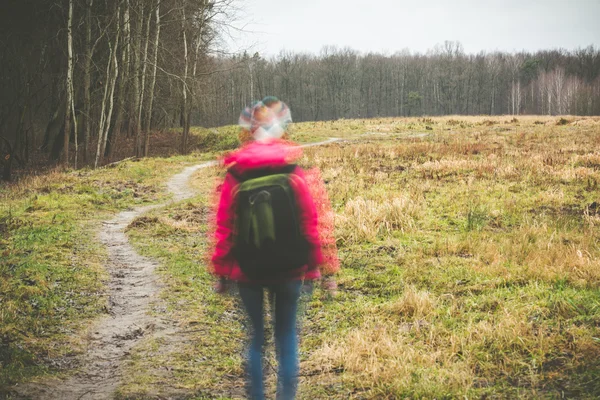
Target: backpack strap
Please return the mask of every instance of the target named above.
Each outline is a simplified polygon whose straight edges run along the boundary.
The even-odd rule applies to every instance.
[[[240,182],[244,182],[248,180],[270,175],[281,174],[290,174],[297,168],[297,164],[288,164],[284,166],[277,168],[267,167],[265,168],[253,169],[241,174],[233,168],[228,169],[227,172],[231,174],[234,178]]]

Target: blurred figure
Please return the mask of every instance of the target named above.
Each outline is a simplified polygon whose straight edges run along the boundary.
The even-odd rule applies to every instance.
[[[274,97],[268,97],[241,112],[239,120],[243,136],[253,138],[240,149],[226,156],[223,161],[228,171],[220,188],[215,231],[215,247],[212,257],[213,272],[219,279],[215,287],[218,293],[226,292],[230,281],[237,282],[241,299],[252,326],[248,358],[249,391],[252,399],[264,399],[262,358],[264,338],[264,289],[268,290],[274,302],[274,326],[276,349],[279,365],[277,399],[294,399],[297,390],[298,362],[297,315],[299,298],[302,286],[327,275],[323,287],[335,293],[336,283],[332,276],[339,267],[333,234],[333,217],[322,181],[316,171],[308,174],[292,162],[301,156],[301,148],[281,139],[292,119],[288,106]],[[319,222],[318,211],[324,211],[325,218]]]

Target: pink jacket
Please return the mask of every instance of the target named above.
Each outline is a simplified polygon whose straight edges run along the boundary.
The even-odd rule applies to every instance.
[[[214,274],[221,277],[225,277],[235,281],[248,281],[249,279],[244,275],[232,254],[234,222],[235,218],[235,205],[232,193],[234,188],[239,182],[231,174],[227,174],[223,183],[220,188],[220,197],[216,214],[216,219],[214,251],[211,260]],[[310,245],[309,262],[294,275],[291,279],[306,279],[311,280],[318,279],[321,275],[319,268],[324,262],[321,240],[318,229],[318,218],[314,200],[309,187],[305,173],[301,168],[297,167],[294,173],[302,179],[292,181],[296,196],[298,204],[301,228]],[[239,174],[243,174],[249,170],[270,166],[275,167],[287,165],[297,159],[301,154],[301,148],[281,140],[273,140],[268,142],[251,142],[239,150],[229,154],[224,159],[224,164],[228,169],[232,169]],[[335,270],[339,264],[336,253],[333,257],[336,261]],[[326,258],[332,259],[331,254]],[[329,267],[328,273],[333,269]]]

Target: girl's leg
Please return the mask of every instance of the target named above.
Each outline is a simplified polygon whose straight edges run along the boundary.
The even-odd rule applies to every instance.
[[[302,281],[291,281],[277,285],[274,285],[273,290],[275,294],[275,334],[279,364],[278,389],[277,398],[283,400],[289,400],[294,399],[297,387],[298,365],[298,347],[296,327],[296,319],[298,303]]]
[[[262,363],[262,349],[264,341],[263,310],[263,287],[259,285],[244,284],[239,283],[239,293],[252,325],[252,337],[250,346],[248,352],[248,372],[250,380],[250,394],[252,399],[264,400],[263,376]]]

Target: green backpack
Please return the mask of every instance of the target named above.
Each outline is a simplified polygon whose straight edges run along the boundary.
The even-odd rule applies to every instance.
[[[234,234],[233,254],[241,269],[248,278],[255,280],[265,280],[280,279],[290,275],[296,270],[307,264],[309,245],[301,231],[298,208],[295,193],[290,183],[297,165],[290,164],[283,167],[252,170],[240,176],[230,168],[229,172],[241,183],[234,189],[234,197],[236,205],[236,220]]]

